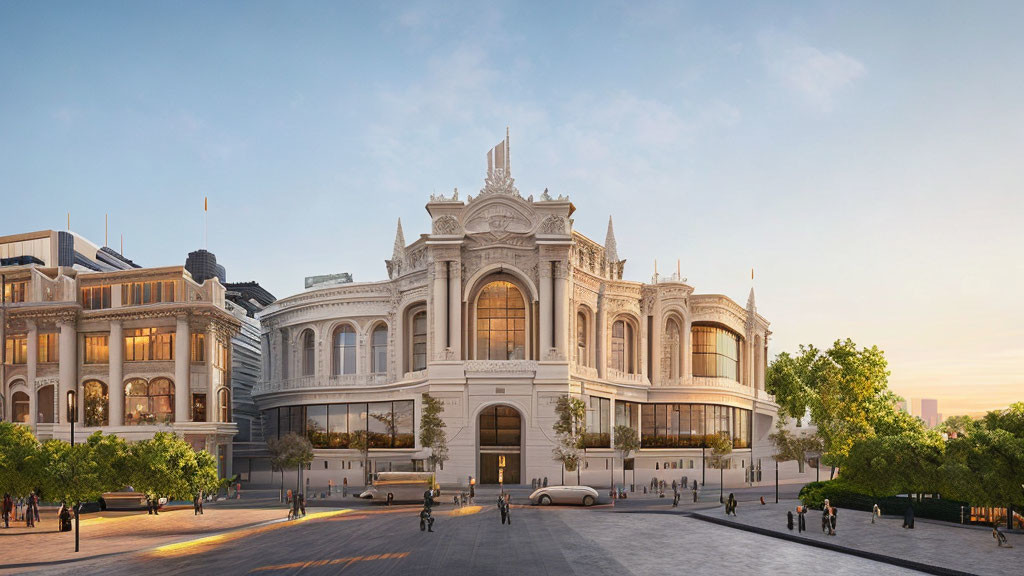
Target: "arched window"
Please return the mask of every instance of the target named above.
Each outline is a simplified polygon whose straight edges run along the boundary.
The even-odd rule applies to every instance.
[[[143,379],[137,378],[128,381],[125,386],[125,425],[140,425],[174,423],[174,385],[168,378],[156,378],[148,383]]]
[[[312,330],[306,329],[302,334],[301,342],[302,344],[302,376],[312,376],[315,372],[315,337]]]
[[[379,325],[372,331],[371,350],[371,367],[373,373],[386,373],[387,369],[387,350],[388,330],[385,325]]]
[[[587,326],[585,314],[582,311],[577,313],[576,336],[577,358],[577,364],[581,366],[588,366],[587,341]]]
[[[221,388],[218,392],[218,403],[220,414],[220,422],[231,422],[231,402],[229,390],[226,388]]]
[[[674,318],[669,318],[666,324],[665,336],[662,345],[662,357],[661,378],[676,381],[682,375],[681,362],[681,336],[682,332],[678,321]]]
[[[54,405],[55,397],[55,388],[52,384],[41,388],[37,392],[37,423],[54,423],[55,409]]]
[[[693,355],[693,375],[700,377],[713,377],[726,378],[738,381],[739,369],[739,336],[730,330],[716,326],[702,325],[694,325],[691,330]]]
[[[84,420],[86,426],[105,426],[109,424],[108,401],[108,388],[106,384],[96,380],[90,380],[85,382],[83,386],[84,394],[84,405],[85,409]]]
[[[526,325],[525,303],[520,290],[512,283],[505,281],[496,281],[488,284],[480,292],[477,303],[476,350],[476,358],[482,360],[502,360],[525,359]]]
[[[281,364],[281,376],[284,380],[288,379],[290,374],[289,365],[289,346],[288,341],[289,337],[289,333],[287,329],[281,329],[280,333],[281,351],[281,356],[280,360]]]
[[[426,369],[427,359],[427,318],[426,311],[415,312],[412,318],[411,349],[411,371],[418,371]]]
[[[611,368],[623,373],[635,373],[635,347],[633,329],[631,324],[623,320],[613,322],[611,352],[609,359]]]
[[[335,329],[333,339],[332,374],[336,375],[349,374],[354,374],[356,371],[356,337],[355,332],[351,325],[345,324]]]
[[[30,399],[27,393],[22,391],[13,392],[12,399],[12,421],[19,423],[30,423]]]

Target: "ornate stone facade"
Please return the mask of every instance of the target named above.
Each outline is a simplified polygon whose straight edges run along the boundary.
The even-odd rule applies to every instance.
[[[321,425],[334,429],[330,415],[315,404],[346,404],[345,410],[386,399],[413,401],[417,427],[423,392],[440,397],[444,403],[451,458],[437,474],[442,482],[463,482],[471,476],[486,482],[491,449],[479,426],[497,406],[520,416],[520,443],[499,448],[518,457],[507,477],[526,484],[533,478],[559,478],[560,468],[551,458],[555,397],[570,393],[584,397],[599,432],[612,428],[620,416],[640,431],[659,403],[714,405],[751,415],[749,438],[737,438],[736,467],[770,457],[767,438],[778,409],[764,389],[764,350],[770,330],[750,299],[746,309],[724,296],[694,294],[694,289],[678,276],[645,284],[622,279],[626,260],[618,256],[611,219],[604,246],[573,229],[573,206],[564,195],[522,196],[511,175],[508,137],[488,154],[488,170],[480,194],[460,200],[458,194],[430,197],[431,233],[406,246],[400,222],[386,281],[358,283],[304,292],[278,301],[261,313],[267,379],[252,392],[259,406],[281,427],[305,409],[304,430],[316,436]],[[313,482],[361,483],[357,452],[326,446],[317,449],[317,461],[312,468]],[[415,468],[428,454],[417,444],[373,451],[376,470]],[[637,456],[636,480],[655,475],[655,461],[700,457],[700,448],[644,448]],[[693,327],[711,327],[727,345],[708,363],[707,350],[693,348]],[[615,456],[609,435],[588,451],[588,458],[603,462]],[[604,464],[583,475],[594,483],[608,482]],[[493,285],[500,287],[499,313],[495,322]],[[349,329],[355,331],[354,350],[345,343]],[[703,374],[722,362],[721,374]],[[307,415],[325,414],[323,423]],[[627,408],[637,411],[630,422]]]

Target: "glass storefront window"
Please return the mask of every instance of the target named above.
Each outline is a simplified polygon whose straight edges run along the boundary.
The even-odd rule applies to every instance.
[[[716,405],[692,404],[644,404],[642,408],[641,425],[641,444],[643,448],[699,448],[705,445],[705,436],[713,434],[725,434],[731,438],[734,448],[750,448],[752,411],[746,409]]]
[[[726,378],[738,381],[739,369],[739,336],[731,331],[717,326],[695,325],[691,329],[693,357],[693,375],[700,377],[715,377]]]
[[[477,301],[476,359],[511,360],[525,358],[526,313],[524,300],[520,291],[514,284],[504,281],[497,281],[487,284],[482,290]]]

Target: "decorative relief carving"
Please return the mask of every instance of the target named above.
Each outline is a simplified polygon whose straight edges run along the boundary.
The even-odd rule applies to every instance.
[[[437,352],[435,355],[435,359],[441,361],[453,361],[457,359],[455,351],[450,347],[445,347]]]
[[[465,362],[464,366],[467,373],[489,372],[506,374],[513,373],[528,373],[535,372],[537,368],[537,362],[532,360],[472,360]]]
[[[566,357],[564,353],[560,352],[557,348],[549,348],[544,355],[544,359],[548,361],[565,361]]]
[[[460,230],[460,226],[457,219],[450,215],[442,215],[433,221],[433,233],[439,235],[454,235],[458,234]]]
[[[563,216],[549,215],[542,222],[540,228],[541,233],[548,234],[565,234],[566,220]]]

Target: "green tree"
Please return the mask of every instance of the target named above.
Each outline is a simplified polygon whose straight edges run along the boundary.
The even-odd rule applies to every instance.
[[[129,445],[128,456],[128,476],[133,487],[154,500],[163,497],[170,499],[190,500],[194,495],[187,473],[196,469],[195,459],[197,455],[189,443],[172,433],[158,431],[153,438],[136,442]]]
[[[39,443],[26,426],[9,422],[0,422],[0,489],[14,497],[23,497],[42,484],[45,473],[46,458]]]
[[[555,409],[557,418],[553,428],[556,436],[557,444],[552,453],[555,460],[561,462],[563,468],[562,481],[564,485],[564,471],[577,471],[577,483],[581,483],[580,471],[585,443],[586,427],[585,423],[586,413],[586,406],[583,400],[565,395],[558,398]]]
[[[364,480],[364,485],[369,484],[369,439],[366,429],[352,432],[349,437],[349,448],[359,452],[361,456],[363,464]]]
[[[1016,508],[1024,507],[1024,494],[1021,483],[1024,478],[1024,440],[1004,429],[990,429],[986,426],[973,430],[968,434],[949,441],[946,449],[947,457],[942,469],[944,482],[948,496],[969,502],[973,505],[997,507],[1012,506]]]
[[[620,455],[623,465],[622,475],[623,479],[623,486],[626,482],[625,467],[625,462],[631,453],[640,449],[641,445],[636,430],[626,425],[616,425],[613,430],[614,436],[614,448]]]
[[[769,435],[769,439],[777,449],[772,458],[780,463],[790,461],[798,462],[799,470],[802,474],[806,462],[810,454],[819,454],[822,449],[821,439],[816,433],[806,432],[795,434],[788,429],[784,427],[784,420],[780,418],[775,432]]]
[[[100,465],[96,460],[94,450],[88,442],[72,445],[62,440],[50,439],[41,446],[45,461],[45,473],[43,479],[43,490],[49,500],[60,501],[76,511],[75,518],[76,531],[75,540],[75,551],[79,551],[79,533],[78,512],[82,503],[97,500],[106,489]]]
[[[720,501],[724,501],[724,470],[729,466],[730,462],[729,456],[732,451],[732,442],[726,433],[720,434],[712,434],[705,436],[705,444],[711,452],[708,462],[712,468],[716,468],[720,470]]]
[[[118,491],[128,485],[129,446],[122,438],[97,431],[88,437],[86,443],[91,451],[93,459],[97,466],[97,475],[104,492]]]
[[[276,440],[268,441],[268,448],[273,458],[278,464],[282,470],[295,469],[297,473],[296,480],[296,495],[301,491],[301,469],[313,461],[313,448],[311,442],[305,437],[293,432],[289,433]]]
[[[438,465],[448,460],[448,452],[447,439],[445,431],[446,424],[441,417],[443,410],[443,402],[425,392],[422,396],[423,403],[421,412],[419,437],[421,446],[430,449],[429,465],[431,471],[436,471]]]
[[[217,464],[215,457],[205,450],[194,453],[194,458],[187,462],[182,463],[185,465],[184,473],[188,486],[189,493],[194,495],[215,493],[226,482],[218,479]]]
[[[949,416],[941,423],[936,427],[939,431],[945,434],[950,438],[955,438],[967,434],[978,425],[970,416],[964,415]]]
[[[945,445],[937,432],[924,429],[922,425],[916,433],[911,432],[892,436],[874,436],[858,440],[853,446],[844,465],[842,478],[845,484],[857,491],[879,498],[905,493],[909,495],[917,493],[936,493],[940,491],[942,479],[940,471],[944,459]]]
[[[798,418],[808,410],[822,440],[825,461],[834,467],[841,466],[854,443],[873,434],[875,425],[902,424],[894,405],[896,397],[887,390],[888,371],[884,353],[876,347],[858,349],[851,339],[836,341],[831,348],[823,352],[812,346],[801,346],[796,358],[783,353],[775,359],[766,374],[766,386],[775,396],[784,414]]]

